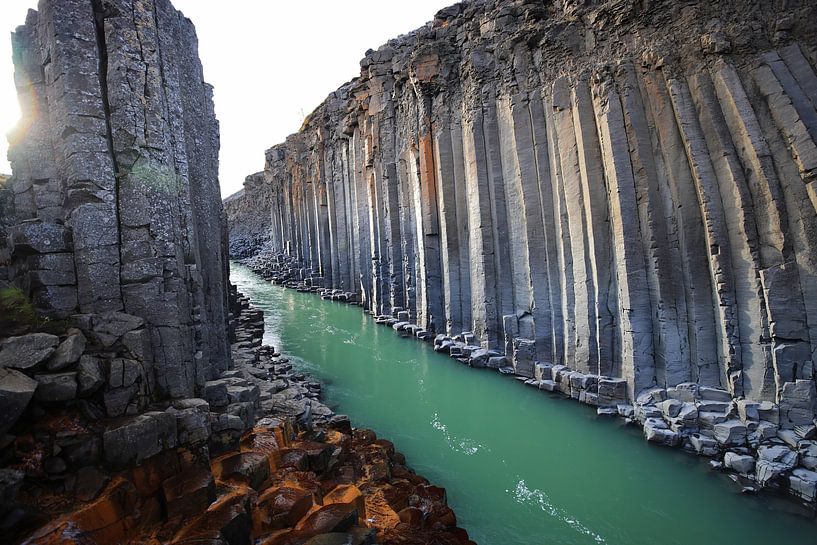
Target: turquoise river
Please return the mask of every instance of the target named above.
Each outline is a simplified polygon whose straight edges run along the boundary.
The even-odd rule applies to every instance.
[[[614,545],[740,545],[786,543],[817,544],[817,522],[798,514],[789,502],[741,495],[725,476],[709,469],[707,461],[677,450],[647,444],[636,428],[625,426],[620,419],[596,416],[594,409],[556,395],[541,392],[491,371],[471,369],[433,351],[431,345],[399,336],[394,330],[378,325],[358,308],[270,284],[241,265],[232,264],[231,280],[265,313],[265,342],[279,348],[299,369],[324,382],[325,401],[339,413],[348,414],[356,426],[372,428],[406,455],[409,465],[436,484],[445,487],[459,523],[479,545],[609,544]]]

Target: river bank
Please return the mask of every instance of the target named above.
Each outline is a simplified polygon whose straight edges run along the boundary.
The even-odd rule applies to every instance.
[[[25,430],[4,451],[2,528],[9,541],[31,544],[81,543],[112,543],[169,544],[196,541],[233,545],[417,544],[473,545],[465,531],[456,527],[456,515],[446,504],[446,492],[411,470],[393,444],[365,428],[353,428],[348,417],[336,414],[320,401],[320,384],[296,369],[271,346],[263,345],[264,315],[234,290],[230,291],[232,367],[219,378],[205,383],[201,397],[148,405],[142,415],[109,421],[90,416],[84,405],[58,408],[43,403],[23,416],[15,430]],[[90,334],[87,349],[93,352],[97,338]],[[94,356],[89,352],[80,357],[83,363]]]
[[[335,304],[310,294],[269,284],[243,267],[233,265],[233,279],[267,314],[267,342],[286,344],[292,363],[323,381],[326,402],[366,426],[385,430],[421,473],[444,485],[461,524],[480,543],[537,543],[538,536],[546,535],[552,543],[597,543],[592,533],[607,543],[652,543],[658,534],[666,543],[723,542],[765,543],[781,535],[807,540],[814,530],[813,521],[793,503],[770,491],[756,496],[739,494],[726,473],[710,470],[707,459],[689,455],[681,449],[660,448],[643,440],[640,429],[621,420],[598,416],[592,406],[567,402],[566,396],[547,394],[510,379],[498,380],[494,372],[472,369],[434,351],[432,345],[403,338],[352,306]]]

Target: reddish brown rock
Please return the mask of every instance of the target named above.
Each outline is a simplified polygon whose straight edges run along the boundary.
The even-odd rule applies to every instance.
[[[309,491],[291,486],[282,486],[266,490],[260,497],[252,513],[253,531],[256,536],[267,534],[275,530],[294,527],[310,510],[313,506],[313,495]]]
[[[205,511],[216,498],[216,492],[214,479],[209,467],[199,467],[188,470],[168,479],[163,483],[162,488],[168,518],[191,516]]]
[[[218,480],[232,480],[246,483],[254,489],[259,490],[261,486],[268,478],[270,474],[268,457],[264,453],[254,452],[239,452],[224,455],[214,460],[211,465],[213,473]]]

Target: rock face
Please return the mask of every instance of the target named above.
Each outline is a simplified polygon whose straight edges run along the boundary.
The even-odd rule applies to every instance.
[[[817,356],[817,36],[814,2],[718,2],[508,1],[487,0],[460,3],[438,13],[431,24],[365,54],[360,77],[338,89],[310,115],[300,132],[267,152],[263,183],[254,174],[227,206],[233,246],[242,257],[264,216],[273,278],[308,288],[332,288],[377,316],[387,315],[426,332],[446,335],[500,354],[532,377],[536,362],[566,366],[582,374],[625,379],[628,399],[649,386],[672,387],[685,382],[728,390],[728,396],[778,402],[788,395],[791,421],[812,417],[814,366]]]
[[[244,185],[245,189],[231,196],[224,200],[224,208],[227,215],[232,221],[229,239],[229,253],[231,257],[240,258],[247,258],[267,249],[271,234],[269,228],[271,210],[270,205],[270,198],[271,188],[265,181],[264,173],[260,172],[246,177]],[[245,191],[253,199],[244,199]]]
[[[30,294],[38,311],[54,318],[70,318],[78,327],[92,320],[101,336],[93,341],[118,340],[116,333],[105,335],[103,322],[127,315],[144,319],[155,361],[153,368],[159,397],[187,397],[226,368],[230,358],[227,336],[227,264],[224,218],[217,179],[219,135],[210,86],[203,81],[194,26],[166,0],[143,2],[136,0],[42,0],[39,11],[29,11],[26,23],[12,35],[16,84],[25,120],[11,137],[10,161],[14,172],[3,193],[12,192],[12,202],[0,195],[4,214],[0,235],[7,232],[11,245],[0,242],[0,281],[11,282]]]

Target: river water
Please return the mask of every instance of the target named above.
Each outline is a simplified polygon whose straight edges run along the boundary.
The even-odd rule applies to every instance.
[[[676,450],[647,444],[636,428],[624,426],[620,419],[597,417],[591,408],[553,394],[538,391],[493,371],[472,369],[434,351],[429,344],[405,338],[363,314],[359,308],[272,285],[239,264],[232,264],[231,281],[265,313],[265,342],[279,348],[298,368],[324,382],[325,401],[339,413],[348,414],[356,426],[371,428],[405,454],[409,465],[436,484],[445,487],[459,523],[479,545],[609,544],[624,545],[817,544],[817,522],[797,514],[789,502],[739,495],[724,475],[709,470],[706,461]]]

